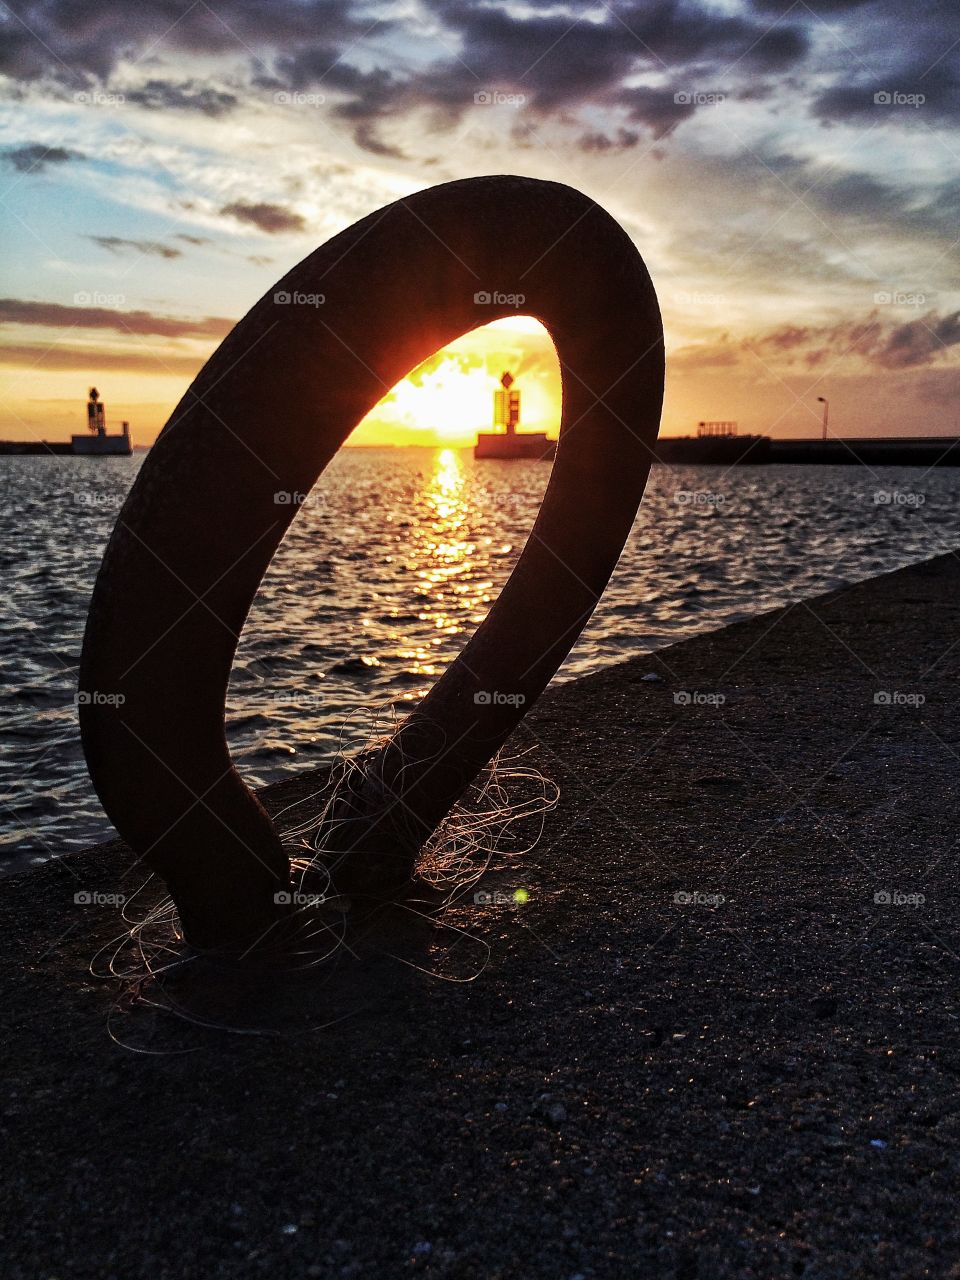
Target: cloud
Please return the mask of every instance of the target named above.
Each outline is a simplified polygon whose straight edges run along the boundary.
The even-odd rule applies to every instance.
[[[795,200],[798,212],[810,213],[820,242],[832,231],[860,263],[852,276],[862,276],[863,263],[872,262],[875,242],[881,239],[901,253],[910,242],[935,240],[946,253],[956,237],[957,207],[960,202],[960,177],[941,178],[941,169],[932,166],[923,179],[907,182],[897,168],[887,165],[867,169],[845,168],[845,163],[865,159],[856,147],[816,158],[794,154],[763,144],[723,158],[724,174],[742,184],[751,183],[754,204],[780,209],[785,198]],[[809,276],[813,261],[802,261],[789,244],[782,249],[784,272],[801,265]],[[758,264],[769,247],[782,252],[775,236],[756,243],[749,256]],[[836,257],[824,262],[828,272],[838,272]],[[912,249],[917,268],[922,269],[922,261]]]
[[[868,80],[858,76],[856,83],[839,83],[827,89],[813,101],[812,110],[815,117],[824,122],[869,121],[878,125],[911,123],[926,124],[934,122],[954,123],[960,121],[960,73],[947,62],[931,67],[922,61],[904,61],[898,68],[874,75]]]
[[[875,0],[817,0],[817,12],[820,16],[841,13],[873,4]],[[796,11],[796,0],[750,0],[752,8],[761,13],[773,16],[779,16]]]
[[[124,90],[124,100],[154,111],[163,109],[196,111],[214,118],[223,116],[234,110],[239,104],[239,99],[234,93],[201,84],[195,81],[175,83],[153,78],[140,88]]]
[[[119,254],[131,250],[147,255],[160,257],[166,259],[174,259],[182,256],[182,251],[172,246],[157,242],[145,240],[129,239],[115,236],[89,235],[85,237],[112,253]]]
[[[720,367],[742,366],[750,357],[778,370],[799,366],[808,370],[827,365],[841,371],[857,365],[890,371],[942,367],[945,359],[957,354],[952,350],[960,344],[960,312],[942,314],[932,309],[907,321],[888,318],[875,309],[865,317],[817,325],[786,324],[735,340],[726,333],[715,341],[684,346],[669,355],[668,366],[690,372]]]
[[[940,316],[937,312],[930,312],[924,316],[897,326],[886,335],[884,344],[877,356],[878,362],[890,368],[903,368],[929,364],[950,348],[960,343],[960,312]]]
[[[162,352],[157,355],[135,351],[122,352],[105,350],[101,347],[83,347],[16,344],[0,346],[0,365],[52,371],[83,371],[87,377],[98,376],[104,371],[124,371],[147,375],[194,377],[204,363],[204,357]]]
[[[825,326],[781,326],[754,339],[745,340],[743,346],[756,352],[799,359],[808,367],[849,356],[886,369],[900,369],[932,365],[960,341],[960,312],[942,315],[934,309],[910,320],[900,321],[882,318],[876,310],[863,320],[848,320]]]
[[[68,305],[49,302],[4,298],[0,300],[0,324],[15,324],[58,328],[105,329],[131,334],[150,334],[171,338],[222,337],[233,328],[235,321],[222,317],[187,318],[158,315],[140,310],[126,310],[86,305]]]
[[[372,124],[367,121],[363,121],[356,128],[354,132],[354,139],[357,145],[375,155],[384,156],[399,159],[405,158],[403,152],[397,147],[387,144],[380,138]]]
[[[432,128],[451,127],[473,108],[477,90],[502,88],[524,94],[525,108],[542,120],[579,124],[568,115],[588,107],[620,113],[609,132],[586,127],[585,147],[631,123],[663,138],[700,108],[698,102],[681,109],[663,83],[638,85],[641,74],[691,90],[717,91],[717,78],[738,78],[753,92],[763,92],[767,75],[778,77],[804,60],[810,46],[804,5],[777,19],[723,10],[702,0],[611,0],[593,12],[570,0],[515,8],[504,1],[480,5],[473,0],[426,0],[424,11],[384,8],[380,17],[360,0],[284,0],[262,7],[245,0],[222,0],[215,13],[206,5],[194,5],[172,19],[168,0],[101,0],[94,24],[75,0],[49,0],[31,13],[32,35],[9,25],[0,31],[0,70],[24,81],[46,76],[76,87],[107,80],[127,62],[151,53],[151,79],[123,90],[125,101],[149,110],[196,111],[216,118],[238,109],[244,90],[235,86],[237,57],[252,88],[323,92],[327,114],[348,122],[358,146],[377,156],[404,158],[398,146],[383,137],[384,127],[421,110],[429,113]],[[217,58],[231,64],[231,86],[218,87],[209,81]],[[203,75],[184,75],[188,57],[202,61]],[[163,74],[165,57],[178,68],[176,77]]]
[[[719,343],[681,347],[670,355],[668,364],[669,370],[695,371],[730,367],[739,363],[739,353],[730,346],[724,337]]]
[[[59,146],[36,143],[8,149],[2,153],[2,158],[16,170],[23,173],[39,173],[49,166],[55,164],[59,165],[75,159],[83,159],[82,153],[69,150]]]
[[[479,6],[468,0],[430,0],[429,8],[446,32],[438,48],[456,48],[456,53],[408,73],[380,68],[361,71],[336,58],[328,44],[301,49],[277,62],[276,75],[294,88],[335,90],[346,96],[333,113],[354,122],[384,122],[418,109],[429,109],[438,125],[453,125],[474,107],[474,95],[480,90],[500,89],[523,94],[523,111],[557,118],[582,107],[604,107],[647,129],[655,138],[665,137],[698,109],[702,102],[677,102],[676,90],[715,91],[713,80],[728,66],[740,66],[753,77],[765,71],[781,72],[804,58],[810,42],[799,24],[773,26],[742,16],[720,14],[699,4],[667,0],[651,5],[605,5],[601,20],[587,19],[579,8],[558,5],[555,12],[519,16],[507,8]],[[377,130],[355,128],[355,142],[378,154],[389,153]],[[627,81],[643,72],[671,76],[671,86],[635,86]],[[589,128],[582,137],[584,150],[598,149],[605,134]],[[624,146],[625,129],[611,139],[612,145]],[[672,84],[682,70],[684,83]]]
[[[621,128],[612,136],[599,132],[589,132],[582,135],[577,143],[580,149],[587,152],[606,152],[625,149],[635,146],[640,139],[640,134],[634,131]]]
[[[216,252],[233,257],[242,258],[256,266],[268,265],[274,261],[270,256],[256,254],[241,254],[217,242],[209,236],[181,232],[175,234],[174,238],[194,247],[201,247],[212,246]]]
[[[0,72],[14,78],[31,81],[47,75],[78,89],[90,78],[106,81],[124,58],[154,54],[192,55],[206,60],[221,54],[233,58],[248,51],[268,52],[315,39],[317,30],[334,42],[360,39],[371,24],[368,16],[349,0],[280,0],[267,6],[246,0],[220,0],[215,11],[207,4],[173,7],[168,0],[99,0],[94,14],[88,4],[71,0],[48,0],[29,6],[29,26],[11,21],[0,27]]]
[[[683,121],[693,115],[697,108],[690,102],[683,99],[689,95],[669,89],[656,89],[638,87],[624,91],[619,97],[620,104],[627,107],[629,119],[648,128],[656,140],[668,135]]]
[[[283,206],[274,203],[237,201],[221,207],[220,214],[226,215],[253,226],[268,234],[279,234],[287,232],[298,232],[306,230],[307,224],[301,215]]]
[[[839,32],[854,56],[844,60],[847,65],[836,70],[833,82],[813,99],[812,114],[824,123],[869,121],[880,126],[960,122],[960,46],[957,42],[956,0],[928,0],[918,11],[905,8],[899,0],[874,0],[869,6],[869,23],[855,11],[845,21],[845,4],[832,0]],[[923,99],[917,106],[913,100],[918,94]]]
[[[611,93],[623,86],[624,77],[644,70],[693,69],[694,63],[709,76],[711,58],[717,71],[732,61],[745,61],[753,70],[771,68],[781,70],[804,57],[809,41],[799,25],[775,26],[743,16],[723,14],[706,5],[675,0],[659,0],[655,3],[615,3],[604,7],[602,21],[589,20],[578,5],[559,7],[548,14],[518,17],[506,8],[481,7],[468,0],[430,0],[430,7],[462,42],[458,61],[483,81],[521,83],[534,94],[538,107],[545,109]]]

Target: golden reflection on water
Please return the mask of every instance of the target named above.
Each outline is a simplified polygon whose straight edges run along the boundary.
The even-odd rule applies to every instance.
[[[432,625],[434,634],[427,644],[397,652],[417,675],[438,676],[443,664],[437,664],[435,650],[444,644],[444,638],[465,633],[481,620],[489,603],[490,577],[476,575],[473,564],[476,544],[471,535],[467,478],[463,455],[455,449],[440,449],[434,457],[432,470],[417,501],[417,519],[411,534],[408,566],[414,571],[416,599],[419,605],[418,620]]]

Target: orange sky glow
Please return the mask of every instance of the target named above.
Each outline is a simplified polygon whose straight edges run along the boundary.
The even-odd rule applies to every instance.
[[[477,432],[491,428],[493,395],[503,371],[511,370],[522,393],[522,429],[557,432],[560,420],[561,378],[554,346],[544,326],[530,317],[519,316],[497,321],[470,332],[433,355],[395,386],[353,431],[347,446],[394,446],[465,447],[474,444]],[[76,371],[50,369],[46,359],[5,379],[11,398],[6,401],[0,432],[10,439],[61,439],[83,429],[87,384],[97,384],[106,403],[108,430],[117,430],[123,418],[131,422],[134,445],[150,445],[188,383],[184,377],[160,372],[149,381],[170,387],[169,401],[142,400],[143,374],[120,367],[111,370],[109,357],[103,372],[79,378]]]
[[[498,172],[568,183],[600,202],[636,244],[652,277],[664,319],[667,373],[661,435],[691,434],[700,419],[735,420],[741,432],[782,438],[819,436],[823,396],[829,399],[831,429],[838,436],[960,434],[960,262],[956,231],[960,53],[949,5],[907,11],[889,1],[831,4],[828,23],[808,5],[761,0],[691,0],[683,5],[486,3],[399,6],[283,0],[260,6],[234,0],[188,6],[173,24],[163,0],[145,0],[92,31],[75,2],[48,0],[16,28],[0,78],[0,218],[5,250],[0,306],[0,439],[63,440],[83,428],[87,388],[100,388],[111,428],[127,418],[135,446],[151,445],[194,377],[235,323],[297,262],[358,219],[437,182]],[[467,446],[491,421],[492,395],[504,367],[518,376],[524,428],[557,433],[561,382],[546,331],[522,315],[465,336],[403,379],[352,434],[349,445]]]

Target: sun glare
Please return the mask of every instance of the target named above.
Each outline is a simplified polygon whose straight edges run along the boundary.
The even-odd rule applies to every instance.
[[[560,411],[560,376],[556,353],[546,329],[532,317],[520,316],[497,321],[467,334],[437,352],[390,390],[358,427],[351,438],[350,444],[414,444],[461,447],[473,444],[479,431],[490,430],[493,398],[501,374],[509,368],[524,390],[524,428],[557,431]]]

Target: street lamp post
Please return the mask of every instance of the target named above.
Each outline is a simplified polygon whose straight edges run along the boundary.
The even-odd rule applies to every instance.
[[[828,415],[829,403],[827,398],[818,395],[817,400],[823,404],[822,437],[823,441],[826,442],[828,429]]]

